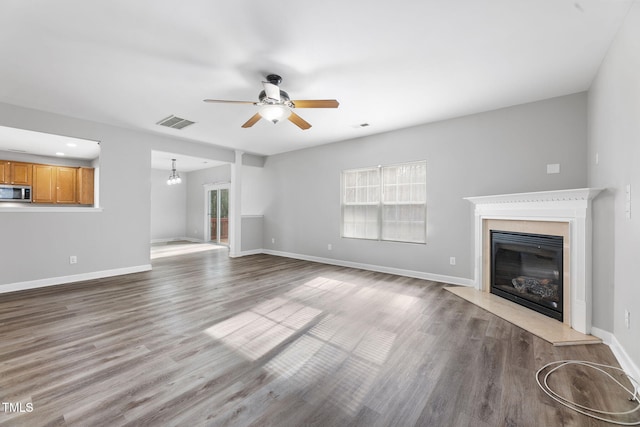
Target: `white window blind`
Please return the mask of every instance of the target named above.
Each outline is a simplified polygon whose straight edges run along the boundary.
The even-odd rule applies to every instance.
[[[350,237],[368,239],[379,239],[379,230],[380,180],[380,175],[377,167],[368,169],[343,171],[343,237]]]
[[[426,243],[426,161],[363,169],[342,171],[342,237],[421,243]]]

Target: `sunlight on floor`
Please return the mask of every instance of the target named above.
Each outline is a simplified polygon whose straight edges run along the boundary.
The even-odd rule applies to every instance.
[[[278,377],[282,384],[288,388],[308,389],[310,383],[322,384],[325,378],[336,376],[339,380],[306,392],[302,398],[308,401],[320,401],[328,399],[332,404],[353,415],[358,412],[392,349],[397,336],[392,332],[376,327],[369,322],[341,313],[329,313],[265,365],[265,369]],[[345,298],[358,301],[358,305],[372,302],[382,309],[405,312],[417,302],[417,298],[371,287],[359,287],[354,284],[322,277],[317,277],[277,297],[266,300],[246,311],[209,327],[205,332],[251,360],[257,360],[302,330],[323,314],[324,310],[312,306],[319,295],[323,294],[325,298]]]
[[[206,251],[228,250],[228,247],[209,243],[198,243],[192,242],[179,241],[175,242],[171,242],[160,244],[151,244],[151,252],[150,259],[155,259],[174,256],[194,253]]]

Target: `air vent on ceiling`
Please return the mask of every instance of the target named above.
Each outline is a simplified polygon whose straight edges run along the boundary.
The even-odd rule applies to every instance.
[[[182,118],[172,115],[171,115],[163,119],[156,123],[159,125],[176,129],[182,129],[186,127],[195,123],[195,122]]]

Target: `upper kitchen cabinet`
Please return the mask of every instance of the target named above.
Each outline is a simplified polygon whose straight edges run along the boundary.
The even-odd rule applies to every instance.
[[[92,168],[79,167],[77,171],[77,203],[85,205],[94,205],[94,185],[95,187],[94,178],[95,170]]]
[[[33,180],[32,199],[34,203],[56,203],[56,195],[57,179],[56,166],[48,165],[38,164],[33,166]]]
[[[0,163],[0,184],[26,185],[32,185],[32,164],[28,163],[2,160]]]
[[[73,204],[77,203],[77,174],[78,168],[68,167],[62,167],[58,166],[56,169],[56,204]]]
[[[0,184],[9,184],[9,180],[10,166],[9,162],[5,161],[0,161]]]
[[[75,204],[92,205],[94,202],[94,169],[82,167],[67,167],[41,164],[33,165],[33,203],[60,204]]]

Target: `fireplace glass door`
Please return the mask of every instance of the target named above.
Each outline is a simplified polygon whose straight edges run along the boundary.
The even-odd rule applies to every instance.
[[[491,293],[498,295],[561,321],[563,320],[563,255],[563,237],[491,230]]]

